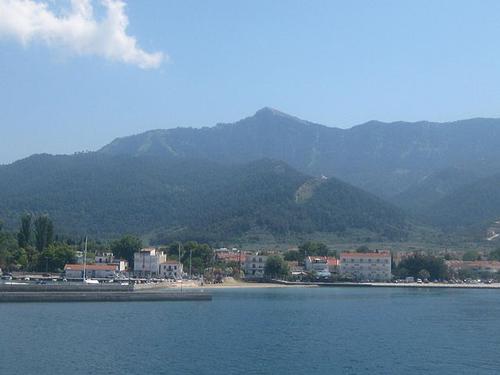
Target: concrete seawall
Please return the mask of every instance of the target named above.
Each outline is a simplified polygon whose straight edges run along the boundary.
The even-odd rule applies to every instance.
[[[16,292],[0,293],[0,303],[5,302],[119,302],[142,301],[208,301],[212,300],[212,295],[205,293],[186,292],[182,293],[176,292],[110,292],[106,291],[96,292],[56,292]]]
[[[5,283],[0,285],[0,293],[25,292],[102,292],[119,292],[134,291],[134,285],[106,284],[97,284],[69,283],[47,284],[43,285],[37,284],[13,284]]]

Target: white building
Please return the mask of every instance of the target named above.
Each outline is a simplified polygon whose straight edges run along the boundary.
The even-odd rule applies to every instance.
[[[342,253],[340,257],[340,274],[344,277],[349,277],[358,280],[367,280],[384,281],[391,280],[392,276],[391,271],[391,256],[390,252],[362,253]]]
[[[128,267],[128,263],[126,260],[115,258],[113,253],[103,253],[99,254],[95,254],[95,263],[98,264],[105,264],[114,265],[116,266],[118,271],[121,272],[125,272]]]
[[[245,277],[248,278],[254,278],[259,279],[264,277],[264,269],[268,256],[260,255],[247,255],[245,259],[244,267]]]
[[[86,278],[101,279],[113,279],[117,273],[117,269],[115,265],[99,264],[86,264],[85,270]],[[84,275],[84,264],[66,264],[64,269],[65,277],[68,279],[83,279]]]
[[[106,264],[113,263],[114,257],[113,253],[109,252],[108,253],[104,253],[96,254],[95,257],[95,263],[98,264]]]
[[[160,264],[165,263],[167,259],[165,254],[153,248],[147,248],[139,251],[134,254],[134,273],[141,276],[159,276],[160,270]]]
[[[160,268],[159,271],[160,275],[162,278],[173,279],[178,279],[182,278],[183,272],[183,264],[176,261],[172,261],[168,260],[160,264]]]
[[[331,277],[331,274],[328,262],[328,257],[324,256],[308,256],[305,260],[305,267],[306,271],[315,273],[317,277]]]

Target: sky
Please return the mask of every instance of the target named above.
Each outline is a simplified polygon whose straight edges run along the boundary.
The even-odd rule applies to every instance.
[[[362,1],[308,0],[198,1],[186,0],[0,0],[0,164],[6,164],[35,153],[56,154],[98,149],[116,138],[159,128],[212,126],[220,122],[234,122],[268,106],[310,121],[345,128],[371,120],[392,121],[448,121],[476,117],[500,117],[500,0],[426,0]]]

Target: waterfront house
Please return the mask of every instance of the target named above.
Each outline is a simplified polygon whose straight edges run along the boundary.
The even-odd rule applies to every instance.
[[[346,252],[342,253],[340,257],[340,273],[342,277],[351,278],[360,281],[368,280],[379,281],[388,281],[392,279],[391,268],[391,256],[390,252],[385,251],[381,252],[368,253]]]
[[[305,258],[305,268],[307,272],[314,273],[317,277],[322,278],[327,278],[331,277],[331,273],[329,269],[328,260],[327,256],[309,256]]]
[[[167,262],[166,256],[164,253],[154,248],[146,248],[141,250],[138,252],[134,253],[134,273],[139,276],[148,277],[156,277],[160,276],[160,264]]]
[[[339,259],[332,257],[327,257],[327,259],[328,269],[332,276],[334,275],[338,275],[339,271],[339,266],[340,262]]]
[[[100,264],[87,264],[85,270],[86,278],[99,279],[113,279],[117,273],[117,269],[116,265]],[[84,264],[66,264],[64,268],[64,274],[66,279],[71,280],[79,280],[83,279],[84,275]]]
[[[118,271],[121,272],[125,272],[128,267],[128,263],[127,261],[123,259],[115,258],[113,253],[108,252],[106,253],[99,253],[95,255],[95,263],[98,264],[111,264],[116,266]]]
[[[181,279],[183,274],[183,264],[173,260],[168,260],[159,264],[159,273],[160,277],[168,279]]]
[[[470,261],[453,260],[449,261],[445,261],[446,265],[451,269],[449,270],[456,272],[460,270],[466,270],[474,272],[481,272],[494,274],[495,273],[500,272],[500,261],[488,261],[484,260],[474,261]]]
[[[250,279],[260,279],[264,278],[264,272],[265,264],[267,260],[268,256],[255,254],[257,255],[248,255],[245,257],[244,270],[245,274],[245,278]]]
[[[109,252],[105,252],[107,253],[97,253],[95,256],[95,263],[98,264],[108,264],[113,262],[114,258],[114,257],[113,253]]]

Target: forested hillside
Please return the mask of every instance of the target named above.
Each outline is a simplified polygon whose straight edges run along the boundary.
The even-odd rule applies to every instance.
[[[466,186],[446,196],[427,209],[423,212],[432,223],[448,230],[473,228],[475,227],[486,228],[495,221],[500,220],[500,173],[496,175],[484,178]]]
[[[298,172],[284,163],[267,159],[236,166],[221,165],[210,161],[183,159],[168,160],[150,156],[114,156],[92,153],[70,156],[37,155],[0,168],[0,215],[11,226],[15,226],[22,212],[48,213],[61,231],[71,234],[87,234],[111,237],[125,233],[143,234],[155,232],[158,240],[176,239],[220,240],[239,236],[253,228],[284,236],[295,233],[307,233],[319,231],[341,233],[353,229],[369,231],[382,238],[400,239],[406,235],[408,227],[407,219],[398,209],[369,194],[333,178],[315,184],[307,199],[297,201],[296,192],[312,178]]]

